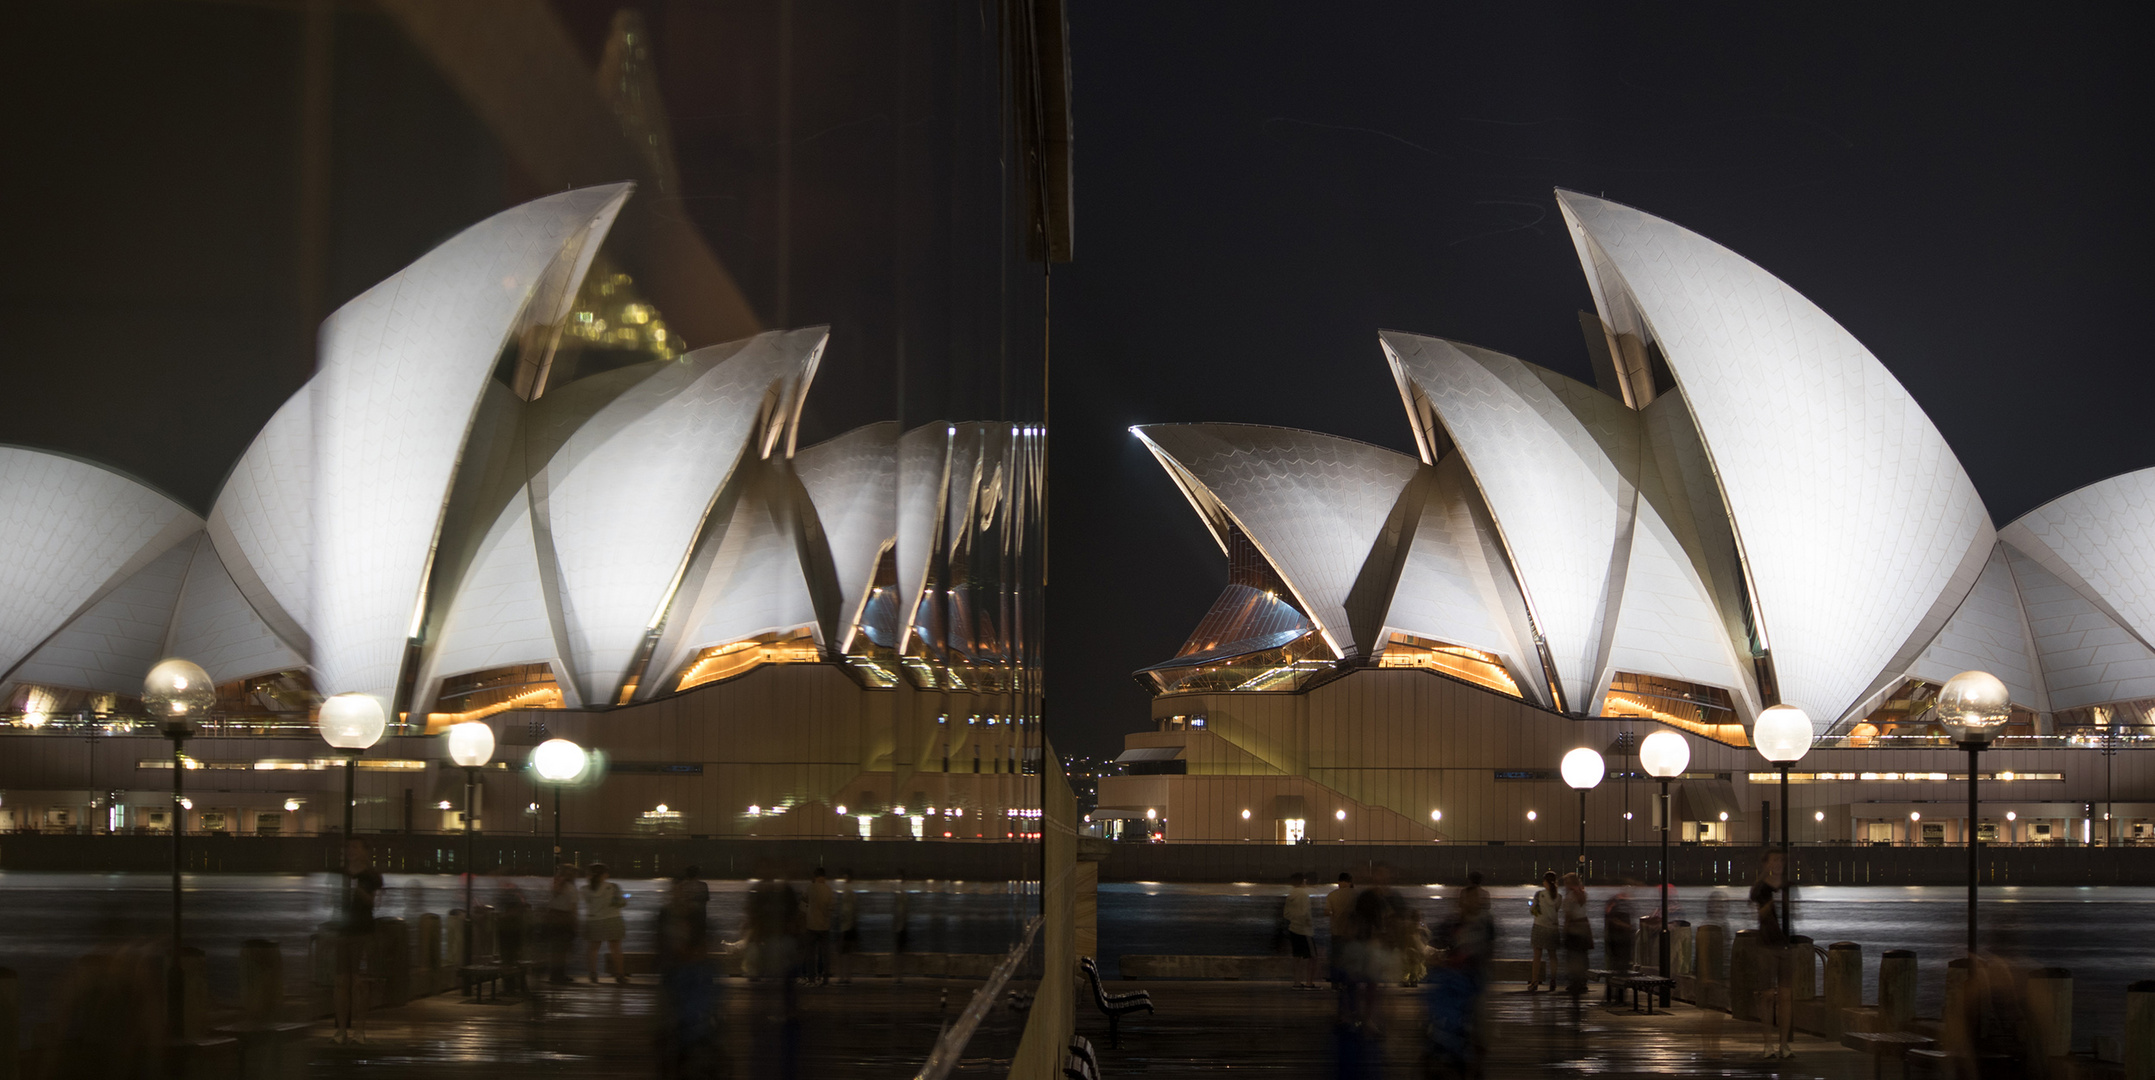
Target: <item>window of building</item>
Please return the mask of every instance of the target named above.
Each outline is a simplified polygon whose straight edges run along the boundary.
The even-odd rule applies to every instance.
[[[1498,657],[1487,652],[1409,634],[1393,633],[1378,656],[1378,666],[1390,668],[1418,668],[1432,670],[1516,698],[1522,697],[1518,686]]]

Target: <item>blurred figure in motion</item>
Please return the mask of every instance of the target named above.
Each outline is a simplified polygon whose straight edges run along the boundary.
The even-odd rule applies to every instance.
[[[668,1078],[718,1076],[722,1053],[718,1039],[716,970],[708,948],[707,918],[708,888],[692,867],[675,880],[659,912],[657,935],[660,994],[656,1043],[660,1076]]]
[[[575,932],[579,900],[576,882],[576,869],[568,864],[559,864],[555,870],[541,924],[547,953],[548,978],[551,983],[564,984],[571,981],[567,974],[568,957]]]
[[[524,961],[526,930],[531,914],[531,909],[514,878],[506,875],[496,868],[500,890],[497,906],[496,932],[500,962],[504,968],[503,989],[507,992],[520,995],[527,992]]]
[[[1432,1075],[1477,1076],[1486,1051],[1484,1013],[1490,961],[1493,956],[1497,932],[1490,899],[1478,871],[1470,873],[1467,886],[1459,894],[1449,916],[1440,922],[1431,936],[1431,966],[1424,994],[1426,1017],[1425,1070]]]
[[[1556,984],[1557,959],[1560,954],[1562,894],[1556,872],[1547,870],[1542,877],[1542,888],[1529,899],[1529,908],[1533,920],[1530,940],[1531,958],[1527,990],[1531,993],[1540,989],[1546,972],[1548,986],[1553,992]]]
[[[836,890],[837,903],[835,921],[837,938],[838,974],[841,985],[849,984],[854,954],[858,951],[859,937],[858,925],[859,909],[859,897],[853,882],[853,873],[849,867],[841,870],[840,882]]]
[[[1778,907],[1778,898],[1786,888],[1785,863],[1781,851],[1771,850],[1765,853],[1758,878],[1749,892],[1749,902],[1755,910],[1759,940],[1753,961],[1758,965],[1754,985],[1760,986],[1758,1007],[1766,1059],[1786,1059],[1794,1056],[1791,1046],[1795,1000],[1795,956]]]
[[[1313,948],[1315,899],[1306,874],[1297,873],[1292,876],[1283,908],[1286,937],[1295,963],[1296,981],[1291,985],[1294,990],[1322,990]]]
[[[1350,924],[1354,893],[1354,885],[1352,875],[1343,871],[1338,877],[1334,890],[1327,895],[1325,903],[1328,929],[1327,960],[1329,979],[1336,989],[1343,988],[1345,981],[1343,961],[1350,937]]]
[[[817,867],[806,892],[803,915],[806,937],[805,978],[812,984],[827,985],[830,979],[832,939],[831,927],[836,898],[824,867]]]
[[[2047,1032],[2038,1013],[2030,1009],[2024,996],[2026,972],[2015,972],[2008,963],[1992,953],[1980,953],[1971,958],[1968,980],[1960,999],[1960,1016],[1947,1018],[1947,1032],[1958,1032],[1959,1038],[1945,1040],[1941,1046],[1952,1057],[1952,1075],[1977,1080],[2038,1080],[2062,1074],[2046,1053]]]
[[[1353,898],[1341,925],[1341,937],[1335,939],[1334,955],[1340,981],[1335,1039],[1336,1057],[1340,1078],[1375,1076],[1381,1057],[1383,1030],[1377,1021],[1379,986],[1400,969],[1398,957],[1385,940],[1386,926],[1391,916],[1388,892],[1377,880],[1351,892]]]
[[[800,895],[773,864],[766,862],[758,867],[747,903],[745,946],[748,952],[745,969],[751,977],[776,978],[790,984],[799,964],[799,950],[802,923]]]
[[[1581,998],[1586,988],[1589,955],[1593,945],[1592,923],[1589,911],[1589,897],[1580,875],[1575,872],[1565,874],[1562,880],[1561,924],[1567,986],[1567,992],[1575,999]]]
[[[377,900],[385,885],[382,875],[372,867],[369,851],[364,841],[353,839],[346,844],[346,890],[338,929],[335,964],[336,976],[332,994],[334,1028],[332,1042],[364,1042],[366,996],[358,984],[363,961],[371,951]]]
[[[147,1080],[164,1075],[167,1005],[164,977],[164,950],[146,941],[84,956],[75,963],[61,987],[54,1012],[57,1036],[48,1046],[40,1075],[52,1080]],[[116,925],[98,935],[100,940],[119,941],[125,936]],[[8,1075],[13,1075],[14,1061],[6,1062]]]
[[[905,869],[899,868],[893,900],[893,975],[895,981],[902,982],[908,946],[911,908],[911,896],[908,886],[908,876]]]
[[[613,961],[614,981],[618,984],[628,984],[622,949],[625,932],[623,913],[627,900],[619,885],[611,880],[609,868],[604,863],[595,863],[590,867],[588,881],[582,892],[584,915],[584,935],[587,947],[587,965],[590,981],[596,984],[600,979],[599,957],[602,944],[610,949]]]
[[[1627,892],[1619,890],[1609,898],[1605,906],[1603,923],[1606,966],[1611,971],[1626,971],[1633,965],[1638,927],[1631,913],[1630,899]]]

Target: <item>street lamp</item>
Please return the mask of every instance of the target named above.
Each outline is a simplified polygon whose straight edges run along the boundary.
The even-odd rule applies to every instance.
[[[465,841],[464,868],[466,877],[465,900],[464,964],[470,965],[473,954],[473,887],[475,876],[473,861],[474,805],[478,770],[488,763],[493,753],[495,740],[491,727],[481,721],[467,721],[451,726],[448,733],[449,752],[452,760],[466,771],[464,822]]]
[[[171,658],[154,665],[146,677],[141,700],[148,714],[161,724],[161,734],[173,742],[172,944],[168,973],[168,1025],[174,1039],[183,1036],[184,990],[181,973],[183,836],[187,812],[192,804],[183,795],[184,741],[196,733],[196,720],[206,714],[216,699],[213,682],[202,668],[187,660]]]
[[[357,757],[380,740],[386,731],[386,716],[380,704],[372,695],[345,692],[325,700],[318,713],[318,730],[332,748],[348,751],[345,762],[344,837],[348,842],[354,834],[354,776]]]
[[[1801,709],[1789,704],[1777,704],[1762,711],[1754,726],[1752,738],[1756,749],[1778,769],[1780,784],[1781,851],[1784,858],[1784,883],[1781,914],[1784,934],[1793,936],[1792,906],[1786,885],[1795,878],[1790,852],[1790,826],[1788,818],[1788,790],[1790,767],[1810,750],[1815,733],[1814,721]]]
[[[589,763],[589,754],[573,741],[563,738],[554,738],[541,743],[532,753],[532,766],[542,780],[552,786],[554,793],[553,849],[554,863],[558,866],[561,862],[561,789],[583,777]],[[838,806],[837,813],[842,817],[845,813],[845,806]]]
[[[1972,956],[1977,946],[1978,877],[1978,848],[1976,830],[1979,801],[1978,758],[2010,716],[2009,689],[1995,676],[1983,671],[1965,671],[1947,680],[1938,697],[1937,715],[1968,756],[1968,812],[1966,841],[1968,850],[1968,950]]]
[[[1581,747],[1569,751],[1561,761],[1560,773],[1565,783],[1577,791],[1579,796],[1579,844],[1577,863],[1583,878],[1586,864],[1586,793],[1601,782],[1605,775],[1605,761],[1599,753],[1589,748]]]
[[[1668,977],[1671,969],[1668,918],[1669,866],[1669,835],[1673,822],[1668,790],[1669,780],[1681,776],[1689,765],[1690,753],[1687,741],[1678,733],[1668,730],[1657,730],[1647,735],[1639,747],[1640,763],[1647,773],[1660,782],[1660,822],[1661,826],[1659,972],[1662,977]],[[1663,1002],[1667,1003],[1668,995],[1664,990]]]

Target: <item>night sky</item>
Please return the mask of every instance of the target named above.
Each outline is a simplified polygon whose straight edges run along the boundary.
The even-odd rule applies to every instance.
[[[1932,416],[2001,523],[2079,485],[2155,463],[2149,355],[2149,28],[2130,8],[1997,10],[1914,4],[1775,18],[1733,7],[1565,5],[1116,4],[1073,0],[1077,262],[1054,268],[1052,734],[1063,751],[1109,753],[1146,721],[1146,698],[1127,673],[1172,654],[1224,581],[1224,561],[1186,504],[1125,429],[1136,422],[1237,421],[1311,428],[1411,452],[1411,436],[1374,337],[1380,327],[1459,338],[1590,380],[1574,312],[1592,305],[1550,192],[1561,185],[1633,205],[1721,242],[1799,289],[1865,342]],[[297,20],[279,4],[14,5],[0,23],[17,50],[0,75],[13,123],[0,181],[12,211],[0,288],[10,405],[0,441],[74,452],[144,477],[200,509],[270,412],[307,377],[309,352],[291,281]],[[328,301],[338,304],[470,222],[535,194],[427,62],[363,4],[340,5]],[[710,176],[757,153],[746,130],[772,109],[758,64],[771,4],[648,4],[696,223],[768,319],[762,203]],[[891,133],[925,129],[850,65],[805,66],[799,123],[823,154],[868,153]],[[796,322],[833,321],[835,363],[878,369],[876,297],[855,278],[827,304],[803,285]],[[804,40],[877,48],[879,5],[800,1]],[[889,381],[866,375],[820,381],[830,432],[888,413]],[[595,52],[609,5],[559,3],[584,49]],[[819,265],[896,263],[826,239]],[[916,178],[903,198],[941,198]],[[834,155],[830,176],[867,167]]]

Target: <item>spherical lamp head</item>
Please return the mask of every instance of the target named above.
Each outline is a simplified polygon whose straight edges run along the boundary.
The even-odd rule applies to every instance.
[[[484,767],[490,760],[494,751],[495,738],[490,726],[481,721],[467,721],[451,726],[448,733],[448,745],[450,757],[457,765],[467,768]]]
[[[150,716],[163,725],[167,737],[186,737],[193,734],[195,721],[201,718],[215,702],[216,692],[209,676],[201,667],[185,659],[171,658],[160,662],[150,670],[145,680],[142,701]]]
[[[324,701],[318,713],[318,728],[325,741],[334,748],[357,751],[369,748],[381,739],[386,729],[386,715],[379,702],[371,695],[360,693],[346,693],[333,696]]]
[[[566,738],[553,738],[541,743],[533,752],[531,760],[533,768],[542,779],[553,784],[571,783],[582,776],[588,764],[589,755],[581,746]],[[845,810],[840,806],[838,813],[843,814]]]
[[[2007,687],[1995,676],[1983,671],[1964,671],[1948,680],[1941,691],[1936,709],[1938,718],[1962,745],[1980,747],[1988,744],[2010,717],[2010,697]]]
[[[1761,712],[1754,726],[1752,740],[1757,750],[1769,761],[1779,765],[1791,764],[1802,758],[1811,748],[1815,730],[1812,719],[1801,708],[1780,703]]]
[[[1690,755],[1687,741],[1679,733],[1669,730],[1659,730],[1648,734],[1640,744],[1639,757],[1642,766],[1650,776],[1665,780],[1681,776],[1688,767]]]
[[[1605,763],[1600,753],[1589,748],[1581,747],[1569,751],[1562,760],[1560,770],[1564,782],[1574,789],[1584,791],[1597,786],[1605,776]]]

